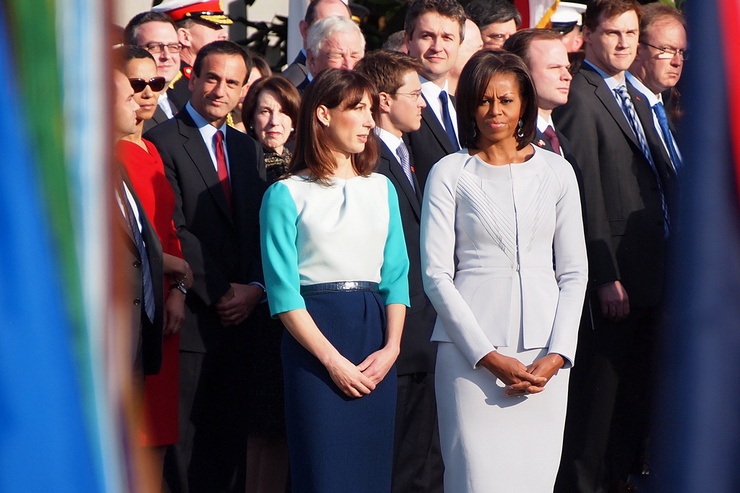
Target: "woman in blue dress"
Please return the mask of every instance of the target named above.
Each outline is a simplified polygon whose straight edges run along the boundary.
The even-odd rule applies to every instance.
[[[394,363],[398,355],[406,307],[409,303],[407,274],[408,264],[396,193],[386,177],[371,172],[377,157],[372,111],[378,97],[371,83],[360,74],[331,68],[321,73],[306,89],[296,132],[296,147],[288,177],[273,184],[264,197],[261,214],[263,264],[271,313],[278,316],[287,329],[282,344],[287,432],[290,456],[291,483],[294,492],[380,493],[390,491],[396,385]]]

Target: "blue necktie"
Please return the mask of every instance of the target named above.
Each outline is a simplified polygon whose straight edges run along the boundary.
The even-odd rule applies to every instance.
[[[654,162],[642,127],[639,121],[626,86],[620,85],[614,90],[622,102],[622,107],[630,125],[638,141],[641,151],[648,161],[657,183],[659,191],[664,222],[664,236],[668,237],[670,230],[670,219],[665,198],[665,195],[661,179]]]
[[[662,102],[657,102],[652,108],[656,115],[657,116],[661,131],[663,136],[675,171],[677,171],[682,165],[681,159],[675,146],[673,137],[669,127],[667,115]]]
[[[413,190],[415,190],[414,181],[410,161],[410,157],[405,143],[402,140],[396,150],[396,153],[399,158],[400,163],[403,170]]]
[[[126,218],[132,233],[137,250],[141,259],[143,293],[145,313],[150,321],[154,323],[155,311],[155,305],[152,275],[147,252],[143,236],[140,230],[132,207],[123,186],[119,188],[119,195],[121,195],[121,202],[124,208]]]
[[[452,120],[450,115],[448,103],[448,94],[444,90],[440,92],[439,98],[441,103],[443,122],[444,127],[450,141],[455,152],[460,149],[458,141],[455,132]]]

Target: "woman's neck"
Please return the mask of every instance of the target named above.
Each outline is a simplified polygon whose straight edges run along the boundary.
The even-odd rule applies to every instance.
[[[335,151],[331,151],[335,158],[335,168],[332,174],[333,177],[345,179],[351,178],[357,176],[357,173],[354,168],[352,162],[352,154]]]
[[[503,165],[519,163],[526,161],[531,153],[531,150],[528,145],[521,149],[517,149],[518,143],[515,139],[507,139],[506,141],[493,144],[486,148],[475,149],[472,153],[477,155],[485,162],[492,165]]]

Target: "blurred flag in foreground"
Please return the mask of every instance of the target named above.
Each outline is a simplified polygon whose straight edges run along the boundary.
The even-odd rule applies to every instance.
[[[685,151],[686,172],[683,177],[682,231],[679,236],[670,284],[673,289],[671,317],[660,342],[661,358],[655,390],[658,397],[654,430],[652,467],[654,491],[664,493],[702,492],[733,493],[740,491],[740,205],[738,189],[740,169],[740,4],[736,0],[686,1],[690,55],[684,70],[682,101],[686,111],[683,121],[682,147]]]

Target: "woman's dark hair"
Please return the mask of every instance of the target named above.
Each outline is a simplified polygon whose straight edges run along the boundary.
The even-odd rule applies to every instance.
[[[378,106],[378,94],[372,83],[359,73],[342,69],[325,69],[306,87],[296,129],[296,144],[289,171],[292,175],[307,168],[318,181],[324,181],[330,177],[336,166],[331,150],[327,144],[326,129],[317,119],[317,108],[322,105],[330,109],[337,108],[342,111],[350,109],[359,104],[365,95],[369,96],[373,109]],[[378,154],[376,140],[371,135],[366,144],[364,151],[352,156],[352,164],[355,171],[362,176],[368,176],[374,169]]]
[[[113,68],[125,73],[125,67],[128,62],[135,59],[150,59],[156,66],[156,62],[153,56],[145,49],[141,47],[133,45],[123,45],[112,49],[111,51],[112,63]]]
[[[269,90],[275,95],[282,108],[283,113],[290,117],[293,127],[297,123],[301,100],[300,95],[294,85],[284,78],[280,76],[270,76],[261,78],[254,82],[250,87],[242,107],[242,120],[247,128],[249,135],[256,139],[258,139],[251,127],[253,123],[259,95],[264,91]]]
[[[520,57],[507,52],[481,51],[476,54],[467,62],[460,76],[456,93],[459,139],[462,147],[477,148],[477,136],[479,132],[476,126],[475,117],[476,110],[483,99],[491,79],[495,75],[509,74],[514,76],[519,86],[519,94],[522,101],[523,112],[521,118],[523,123],[521,130],[523,137],[515,136],[518,142],[517,149],[521,149],[533,141],[536,131],[537,107],[537,96],[529,71]]]

